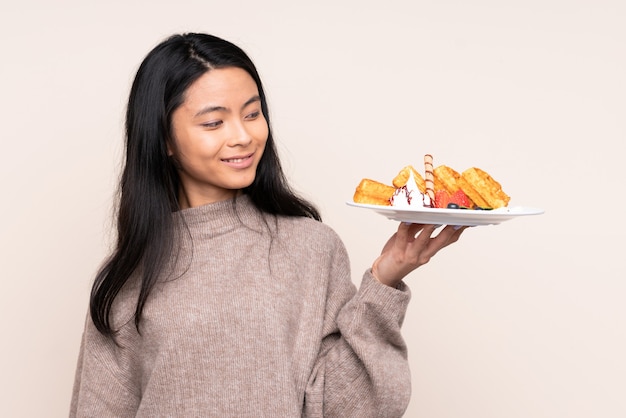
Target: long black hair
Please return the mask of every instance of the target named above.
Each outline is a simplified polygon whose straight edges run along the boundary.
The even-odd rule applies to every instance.
[[[131,88],[126,114],[126,137],[125,160],[118,191],[117,226],[117,239],[115,248],[96,276],[90,296],[90,314],[97,329],[104,335],[113,336],[115,332],[110,321],[111,311],[114,300],[124,285],[133,274],[140,274],[140,289],[135,310],[135,326],[139,328],[143,307],[162,270],[173,255],[175,240],[173,213],[179,210],[178,194],[180,183],[177,171],[167,152],[168,143],[171,139],[171,118],[174,111],[183,103],[186,91],[191,84],[211,69],[235,67],[245,70],[254,80],[258,88],[263,114],[268,124],[269,132],[264,152],[258,166],[255,181],[243,191],[260,210],[271,214],[306,217],[321,220],[320,214],[315,207],[292,191],[284,175],[273,138],[266,98],[259,75],[252,61],[243,50],[228,41],[208,34],[189,33],[171,36],[155,47],[141,63]]]

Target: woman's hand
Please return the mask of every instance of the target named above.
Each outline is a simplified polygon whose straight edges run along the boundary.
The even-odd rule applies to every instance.
[[[435,236],[431,236],[438,226],[421,224],[401,223],[398,229],[385,245],[380,256],[375,261],[372,267],[372,274],[382,283],[394,287],[408,274],[417,268],[425,264],[441,249],[457,241],[466,227],[447,226]]]

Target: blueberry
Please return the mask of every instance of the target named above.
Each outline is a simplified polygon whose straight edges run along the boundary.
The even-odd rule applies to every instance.
[[[450,209],[458,209],[460,208],[458,204],[454,203],[448,203],[447,208]]]

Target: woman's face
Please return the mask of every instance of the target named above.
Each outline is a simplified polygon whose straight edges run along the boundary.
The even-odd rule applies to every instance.
[[[258,164],[264,151],[268,135],[268,124],[262,112],[259,94],[256,84],[252,78],[246,71],[239,68],[231,67],[210,70],[193,83],[186,92],[182,105],[173,112],[172,119],[173,144],[168,145],[168,152],[176,161],[182,185],[182,189],[179,198],[181,208],[194,207],[231,198],[241,189],[250,185],[254,180]]]

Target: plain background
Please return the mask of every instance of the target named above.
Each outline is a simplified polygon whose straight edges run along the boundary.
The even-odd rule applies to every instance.
[[[626,417],[625,248],[623,145],[626,135],[626,3],[620,0],[441,1],[188,1],[2,1],[0,8],[0,114],[2,145],[0,156],[0,322],[2,337],[0,362],[0,417],[64,417],[67,413],[91,280],[112,241],[112,204],[122,153],[123,112],[130,82],[142,58],[159,41],[172,32],[203,31],[222,36],[242,46],[256,62],[267,89],[275,132],[285,169],[296,189],[318,204],[326,221],[342,236],[351,255],[355,284],[397,227],[396,223],[372,212],[345,205],[362,177],[388,182],[408,163],[420,167],[424,153],[434,154],[435,165],[446,164],[458,170],[477,165],[491,173],[512,197],[511,204],[544,208],[545,214],[467,230],[459,243],[447,249],[407,279],[414,294],[404,325],[413,377],[413,396],[406,417]]]

